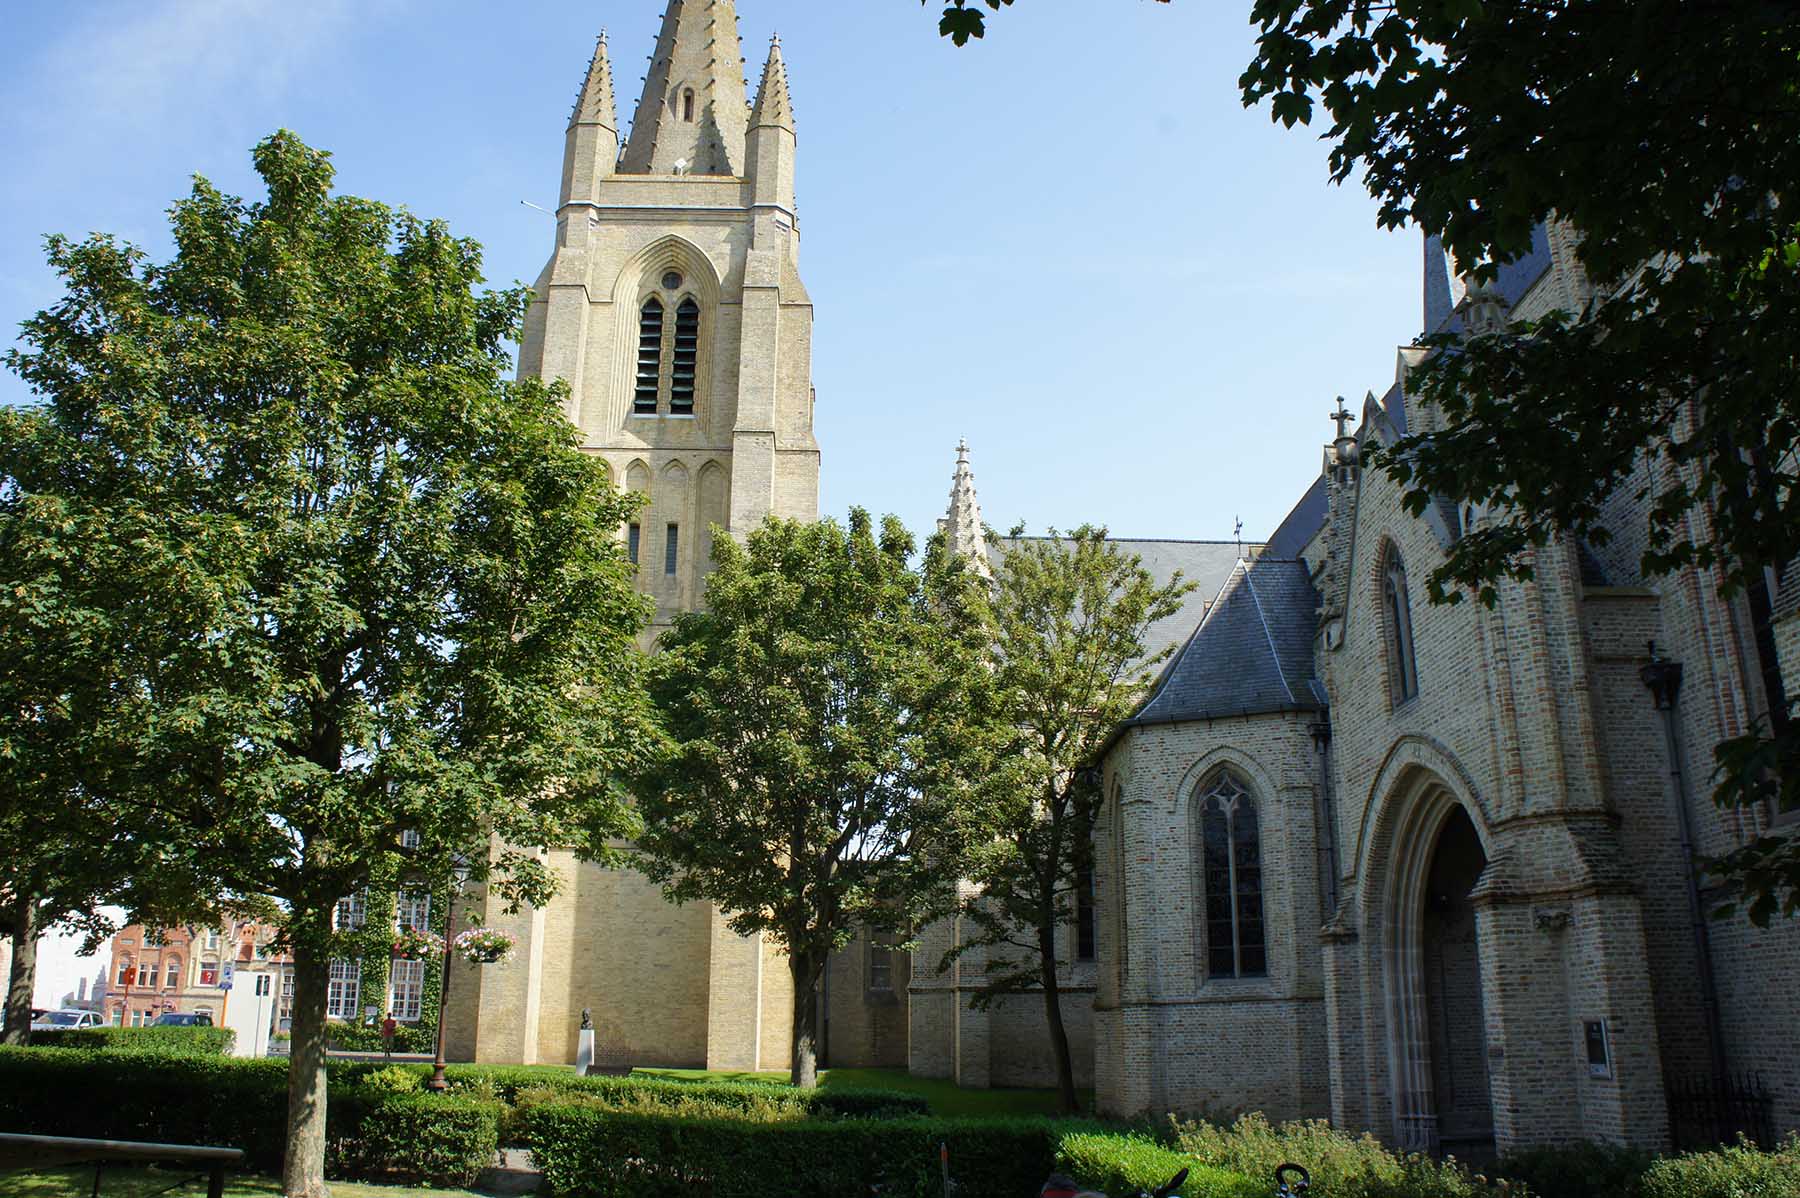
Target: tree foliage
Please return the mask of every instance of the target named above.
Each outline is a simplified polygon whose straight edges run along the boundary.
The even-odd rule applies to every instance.
[[[972,39],[979,39],[985,37],[987,13],[982,8],[997,12],[1013,4],[1015,0],[948,0],[941,12],[939,23],[940,36],[949,37],[956,46],[964,46]],[[921,0],[923,6],[932,0]],[[1157,0],[1164,4],[1170,0]]]
[[[631,823],[614,775],[646,740],[635,636],[648,616],[615,533],[632,506],[578,448],[557,388],[503,378],[525,300],[521,291],[480,291],[480,249],[442,226],[361,198],[333,196],[330,158],[283,131],[254,150],[268,198],[247,203],[200,180],[170,211],[175,255],[164,264],[108,237],[48,241],[66,296],[30,321],[8,362],[42,400],[0,424],[7,520],[23,512],[36,543],[30,601],[92,643],[82,661],[106,660],[98,726],[72,705],[59,751],[77,755],[94,736],[112,752],[88,790],[118,814],[130,851],[153,853],[207,894],[277,901],[297,963],[286,1191],[308,1197],[323,1192],[323,1042],[328,962],[341,946],[331,918],[337,900],[371,882],[402,875],[441,892],[458,851],[497,895],[540,902],[555,884],[534,850],[556,844],[596,856]],[[10,638],[7,651],[30,667],[36,693],[87,702],[84,686]]]
[[[947,906],[953,893],[956,855],[979,811],[968,800],[989,767],[991,740],[984,714],[991,689],[965,578],[934,541],[918,569],[909,564],[915,542],[892,516],[879,527],[859,508],[845,525],[769,519],[741,545],[717,529],[704,610],[679,616],[655,660],[653,691],[671,736],[667,752],[640,780],[643,868],[676,901],[704,900],[715,904],[740,936],[766,935],[787,954],[795,992],[793,1082],[814,1084],[815,987],[830,954],[846,946],[860,928],[901,933]]]
[[[1060,1008],[1060,981],[1069,959],[1063,950],[1077,916],[1078,893],[1092,870],[1092,838],[1101,797],[1089,768],[1120,724],[1137,711],[1172,647],[1152,649],[1145,640],[1152,624],[1175,613],[1194,585],[1177,577],[1160,586],[1140,562],[1090,525],[1067,535],[993,542],[996,576],[980,607],[1000,701],[997,716],[1006,739],[1003,763],[981,782],[999,834],[971,848],[968,876],[978,889],[963,904],[965,935],[949,956],[981,951],[986,976],[975,1002],[986,1004],[1001,996],[1037,991],[1043,995],[1063,1107],[1077,1109],[1071,1060]]]
[[[1333,180],[1360,175],[1389,227],[1411,222],[1436,235],[1477,285],[1529,248],[1535,226],[1555,219],[1574,229],[1594,300],[1579,309],[1428,342],[1437,352],[1409,378],[1409,391],[1442,417],[1380,455],[1416,512],[1438,495],[1491,513],[1431,575],[1433,599],[1452,602],[1471,592],[1492,603],[1499,579],[1529,577],[1535,550],[1568,535],[1599,545],[1649,529],[1640,557],[1647,577],[1693,567],[1715,572],[1726,594],[1746,593],[1771,709],[1768,723],[1720,748],[1717,799],[1724,804],[1800,804],[1800,739],[1790,722],[1770,629],[1769,587],[1800,554],[1800,367],[1792,348],[1800,313],[1795,182],[1800,173],[1800,7],[1777,0],[1417,0],[1255,0],[1259,55],[1241,78],[1244,99],[1288,126],[1310,123],[1324,109]],[[1800,840],[1759,841],[1718,865],[1741,884],[1752,920],[1800,908]]]

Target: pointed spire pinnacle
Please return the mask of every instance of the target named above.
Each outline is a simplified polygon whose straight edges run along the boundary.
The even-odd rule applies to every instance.
[[[618,122],[611,68],[608,54],[607,33],[602,28],[582,86],[571,115],[570,125],[597,124],[617,132]]]
[[[951,554],[968,558],[977,572],[984,578],[992,577],[987,552],[985,529],[976,493],[974,478],[969,461],[969,446],[964,438],[959,441],[947,513],[940,525],[946,536],[946,547]]]
[[[794,131],[794,121],[785,63],[781,54],[779,34],[775,34],[772,38],[750,122],[752,128],[768,125]]]
[[[742,175],[744,166],[748,106],[734,0],[670,0],[633,120],[630,137],[618,168],[621,174],[674,174],[677,160],[686,164],[681,173],[697,175]]]

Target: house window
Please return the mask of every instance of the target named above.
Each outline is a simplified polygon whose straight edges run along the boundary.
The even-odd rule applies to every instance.
[[[134,980],[133,961],[129,958],[122,958],[118,967],[117,984],[122,987],[132,985]]]
[[[330,963],[329,971],[327,1017],[352,1022],[357,1018],[360,989],[361,962],[334,958]]]
[[[205,940],[205,948],[216,951],[219,947],[220,941],[220,933],[216,930],[209,930],[206,935]]]
[[[1260,880],[1260,839],[1256,807],[1246,787],[1232,774],[1222,770],[1199,794],[1200,849],[1204,887],[1203,903],[1207,975],[1214,978],[1263,976],[1267,974]]]
[[[421,1016],[425,963],[417,960],[395,960],[390,968],[389,1000],[389,1012],[394,1019],[401,1022],[417,1022]]]
[[[675,523],[669,523],[666,527],[665,552],[665,575],[673,576],[677,573],[679,553],[679,525]]]
[[[868,933],[868,974],[867,985],[870,990],[892,991],[893,937],[891,933],[876,931],[872,929]]]
[[[217,960],[203,960],[199,967],[199,986],[214,986],[218,984],[219,978],[219,970]]]
[[[630,562],[634,565],[638,564],[639,560],[641,544],[641,528],[639,524],[634,522],[628,526],[628,554]]]
[[[417,829],[408,828],[402,830],[400,836],[400,844],[402,849],[411,850],[418,849],[421,844],[421,836]]]
[[[654,414],[657,410],[661,368],[664,319],[664,308],[660,299],[653,295],[645,300],[640,311],[640,334],[633,414]]]
[[[395,927],[397,931],[409,928],[417,930],[428,930],[428,919],[430,903],[429,891],[419,891],[401,890],[397,896],[395,916]]]
[[[334,915],[334,929],[340,931],[354,930],[362,928],[366,921],[366,890],[360,890],[339,900]]]
[[[1076,878],[1076,957],[1077,961],[1090,962],[1096,959],[1095,887],[1093,869],[1090,861],[1078,867]]]
[[[694,121],[695,92],[690,88],[683,91],[682,99],[682,120],[690,123]]]
[[[179,986],[181,961],[177,958],[169,958],[165,964],[165,974],[164,989],[173,989]]]
[[[1410,612],[1410,601],[1404,564],[1398,550],[1390,548],[1383,572],[1383,599],[1387,638],[1390,693],[1394,706],[1403,703],[1417,694],[1418,686]]]
[[[700,313],[698,304],[691,296],[682,300],[677,310],[670,397],[670,410],[673,415],[693,415]]]

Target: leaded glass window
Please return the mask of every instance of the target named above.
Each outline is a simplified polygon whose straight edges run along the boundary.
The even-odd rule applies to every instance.
[[[1242,782],[1229,771],[1221,771],[1199,792],[1199,847],[1203,879],[1204,956],[1207,977],[1255,977],[1267,974],[1264,922],[1261,893],[1260,832],[1256,805]]]
[[[1393,703],[1397,705],[1411,699],[1419,691],[1410,614],[1410,601],[1404,564],[1398,551],[1390,548],[1383,574],[1383,598],[1388,647],[1390,690]]]

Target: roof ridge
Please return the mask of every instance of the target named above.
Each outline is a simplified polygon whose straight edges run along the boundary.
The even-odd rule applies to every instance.
[[[1247,564],[1240,559],[1239,565],[1243,568],[1244,582],[1249,591],[1256,610],[1258,620],[1262,627],[1277,675],[1290,702],[1298,706],[1298,701],[1286,678],[1279,651],[1276,646],[1252,578]]]

